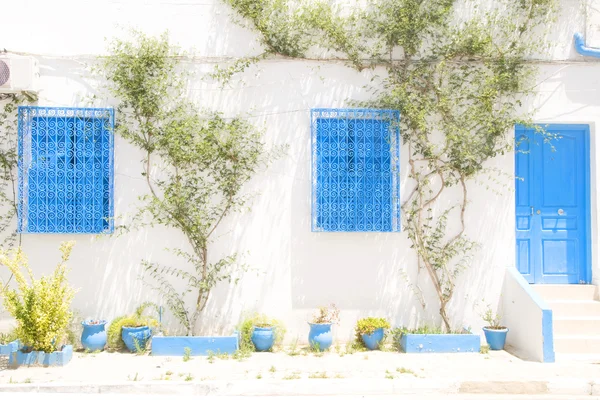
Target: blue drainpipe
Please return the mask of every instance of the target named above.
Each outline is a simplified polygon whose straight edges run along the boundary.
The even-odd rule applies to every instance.
[[[585,42],[582,34],[578,33],[574,34],[575,43],[575,47],[578,53],[579,53],[585,56],[595,57],[600,58],[600,49],[588,47],[585,46]]]

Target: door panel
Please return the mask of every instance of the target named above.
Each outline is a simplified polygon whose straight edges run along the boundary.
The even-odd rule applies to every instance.
[[[516,131],[515,173],[516,177],[516,211],[517,265],[518,269],[528,282],[533,283],[535,278],[531,268],[533,264],[531,248],[531,236],[533,217],[531,192],[532,159],[530,156],[530,144],[529,135],[522,131]]]
[[[539,143],[539,150],[541,150],[541,167],[539,171],[541,178],[540,186],[536,189],[540,191],[541,195],[541,207],[576,207],[577,203],[578,191],[576,186],[579,166],[577,161],[582,159],[583,154],[579,154],[577,143],[577,138],[567,136],[569,133],[561,133],[559,138],[549,143],[545,144],[537,138],[533,138]]]
[[[533,130],[517,127],[515,132],[517,140],[515,164],[517,178],[516,189],[516,211],[517,267],[530,283],[577,283],[589,281],[588,273],[589,175],[589,128],[585,125],[551,125],[546,127],[546,131],[557,136],[547,141],[539,134],[534,134]]]
[[[533,275],[530,268],[532,264],[530,254],[530,240],[526,239],[517,239],[517,263],[518,269],[526,278],[529,282],[533,282]]]

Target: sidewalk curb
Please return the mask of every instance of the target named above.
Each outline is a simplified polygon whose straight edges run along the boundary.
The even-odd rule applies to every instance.
[[[575,378],[565,378],[549,380],[497,381],[469,381],[417,379],[366,379],[362,380],[336,379],[304,379],[289,381],[269,379],[260,380],[216,381],[191,383],[177,382],[129,382],[86,384],[69,384],[57,383],[35,384],[8,384],[0,385],[0,392],[61,393],[106,394],[203,395],[253,396],[294,395],[386,395],[409,394],[508,394],[537,395],[541,394],[591,396],[600,394],[600,380],[594,381]]]

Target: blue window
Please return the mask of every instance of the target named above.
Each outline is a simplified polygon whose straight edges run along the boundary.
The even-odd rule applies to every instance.
[[[25,233],[109,233],[113,231],[113,138],[114,114],[112,109],[88,108],[59,108],[27,106],[19,107],[18,158],[18,231]]]
[[[399,112],[390,110],[346,109],[313,109],[311,113],[312,133],[312,231],[359,231],[396,232],[400,231],[399,139]]]

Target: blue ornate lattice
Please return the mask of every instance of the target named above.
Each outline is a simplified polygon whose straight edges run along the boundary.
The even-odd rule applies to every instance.
[[[19,132],[18,163],[18,231],[25,233],[109,233],[113,231],[113,138],[114,114],[112,109],[90,108],[60,108],[25,106],[18,109]]]
[[[347,109],[313,109],[311,113],[312,135],[312,231],[365,231],[396,232],[400,230],[399,150],[400,146],[399,129],[399,112],[391,110]]]

